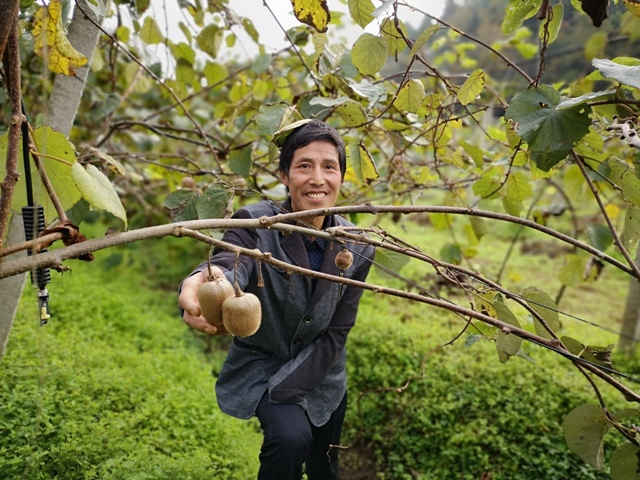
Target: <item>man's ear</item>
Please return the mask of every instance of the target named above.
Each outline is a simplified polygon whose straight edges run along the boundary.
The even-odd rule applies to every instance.
[[[283,171],[281,170],[279,170],[279,176],[281,183],[288,187],[289,183],[288,175]]]

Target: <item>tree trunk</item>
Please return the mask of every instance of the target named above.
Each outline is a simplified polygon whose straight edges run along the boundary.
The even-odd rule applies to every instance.
[[[623,315],[621,327],[621,332],[618,345],[620,349],[629,353],[633,353],[635,349],[638,340],[640,340],[640,280],[634,277],[630,281],[629,288],[626,300],[625,310]],[[640,247],[636,250],[635,263],[640,265]]]
[[[0,360],[4,354],[5,348],[14,319],[25,282],[26,274],[22,274],[11,277],[8,277],[0,280],[0,314]],[[15,214],[11,219],[8,232],[6,245],[12,245],[25,241],[24,234],[22,216]],[[3,257],[0,261],[8,262],[27,255],[25,250]],[[36,301],[35,295],[33,300]]]
[[[83,11],[100,26],[104,18],[104,14],[98,17],[87,5],[87,0],[78,0],[75,9],[73,18],[69,26],[67,37],[76,50],[83,54],[88,60],[86,65],[75,69],[76,76],[57,75],[54,81],[54,86],[48,104],[45,119],[45,124],[68,137],[70,133],[80,102],[85,85],[90,63],[101,33],[97,26],[84,15]]]
[[[76,77],[70,77],[63,75],[56,76],[52,93],[48,105],[45,123],[66,136],[69,135],[83,92],[90,62],[96,47],[101,31],[81,12],[83,11],[100,25],[104,18],[104,13],[98,17],[94,11],[87,6],[86,0],[78,0],[75,9],[73,18],[69,26],[68,37],[71,44],[88,59],[87,65],[76,69]],[[19,302],[25,282],[26,274],[22,274],[0,280],[0,347],[0,360],[4,354],[8,337],[13,324]],[[13,215],[7,236],[7,245],[25,240],[21,215]],[[7,256],[5,262],[15,257]],[[26,256],[26,251],[20,253]]]

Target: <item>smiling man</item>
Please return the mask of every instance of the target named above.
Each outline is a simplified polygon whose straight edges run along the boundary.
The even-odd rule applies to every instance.
[[[309,480],[329,480],[338,478],[337,450],[330,446],[338,445],[347,404],[346,365],[346,337],[354,325],[362,289],[291,273],[268,264],[259,267],[253,259],[241,256],[237,270],[238,283],[241,289],[257,295],[262,305],[262,324],[254,335],[244,338],[234,338],[216,385],[217,402],[222,411],[235,417],[246,419],[257,415],[264,434],[258,479],[301,480],[304,469]],[[281,148],[279,170],[280,181],[287,187],[289,196],[281,205],[272,201],[263,201],[239,210],[233,218],[254,218],[335,206],[345,174],[346,158],[344,142],[336,130],[324,122],[312,120],[289,133]],[[276,259],[311,270],[362,281],[366,279],[374,254],[373,247],[363,244],[346,244],[353,255],[353,263],[342,272],[336,267],[335,258],[343,246],[315,237],[310,238],[297,233],[286,235],[272,229],[229,229],[222,241],[247,248],[268,252]],[[224,328],[217,329],[202,317],[196,294],[199,286],[208,279],[204,262],[182,283],[178,303],[184,311],[183,320],[193,328],[212,335],[225,334]],[[232,281],[236,254],[216,249],[210,259],[214,273]],[[305,223],[319,230],[337,226],[354,226],[336,214],[305,219]],[[264,286],[258,288],[260,267]]]

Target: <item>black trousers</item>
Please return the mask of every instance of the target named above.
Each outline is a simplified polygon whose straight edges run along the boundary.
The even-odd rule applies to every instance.
[[[325,425],[317,427],[312,424],[303,409],[299,405],[271,404],[266,393],[259,403],[256,413],[264,434],[264,440],[261,450],[258,480],[301,480],[304,465],[308,480],[338,480],[338,450],[328,445],[339,445],[342,426],[346,410],[347,400],[346,394],[337,409]]]

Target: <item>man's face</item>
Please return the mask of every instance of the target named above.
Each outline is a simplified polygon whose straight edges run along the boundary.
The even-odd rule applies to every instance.
[[[336,146],[326,141],[314,141],[304,147],[297,149],[293,154],[288,175],[280,171],[280,178],[283,184],[288,187],[294,212],[320,208],[326,208],[335,206],[339,193],[340,187],[343,182],[340,168],[338,150]],[[320,224],[319,229],[322,225],[322,217],[319,217]]]

